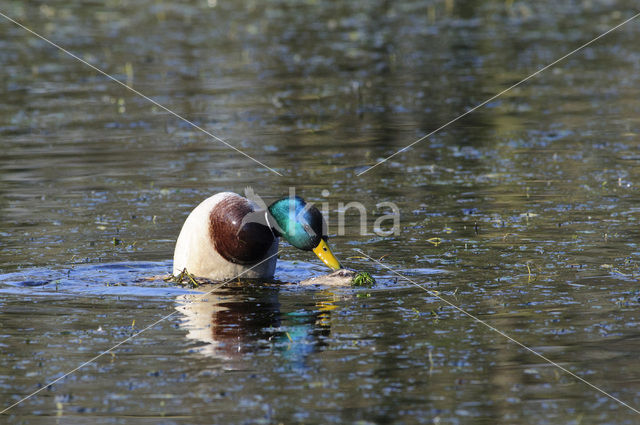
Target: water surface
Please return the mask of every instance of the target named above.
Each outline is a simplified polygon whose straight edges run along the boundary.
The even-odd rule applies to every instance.
[[[628,24],[384,164],[358,177],[366,168],[638,12],[634,2],[425,1],[345,3],[188,1],[4,3],[2,11],[282,173],[279,177],[6,21],[0,21],[0,141],[0,407],[7,406],[164,316],[168,319],[6,413],[2,421],[13,424],[64,423],[412,423],[473,424],[637,423],[639,416],[385,269],[361,257],[354,248],[368,253],[632,406],[640,408],[639,256],[640,66],[638,21]],[[374,273],[380,284],[372,289],[302,289],[289,285],[231,285],[191,304],[194,291],[140,278],[169,273],[174,241],[189,210],[203,199],[220,190],[242,191],[249,185],[268,202],[288,194],[290,186],[309,201],[328,204],[332,250],[346,265]],[[355,210],[348,214],[344,234],[338,234],[339,201],[366,205],[369,233],[380,213],[377,202],[393,201],[401,208],[401,232],[391,236],[362,234]],[[278,268],[279,281],[298,281],[324,271],[310,255],[285,246]]]

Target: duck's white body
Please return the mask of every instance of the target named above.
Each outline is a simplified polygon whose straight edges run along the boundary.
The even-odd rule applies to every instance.
[[[177,240],[174,253],[173,272],[174,276],[179,274],[185,269],[193,275],[213,280],[224,280],[236,278],[269,278],[273,277],[277,260],[278,238],[276,237],[266,253],[259,260],[252,264],[241,264],[227,260],[217,251],[215,239],[212,235],[211,224],[212,211],[231,202],[246,202],[257,211],[258,207],[255,203],[232,192],[222,192],[210,197],[202,202],[189,214],[182,228]]]

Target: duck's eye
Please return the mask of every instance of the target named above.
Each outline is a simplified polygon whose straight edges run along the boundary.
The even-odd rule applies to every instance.
[[[308,235],[313,236],[315,235],[315,233],[311,227],[307,222],[302,222],[302,226],[305,231]]]
[[[323,249],[325,251],[327,251],[328,250],[326,246],[324,246]]]

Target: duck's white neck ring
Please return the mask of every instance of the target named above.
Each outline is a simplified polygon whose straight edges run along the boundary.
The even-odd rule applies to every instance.
[[[274,238],[277,238],[276,234],[274,232],[273,227],[270,222],[269,219],[269,214],[268,209],[265,209],[265,220]]]

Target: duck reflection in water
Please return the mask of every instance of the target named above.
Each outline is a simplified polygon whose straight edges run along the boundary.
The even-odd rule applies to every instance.
[[[187,331],[186,338],[204,343],[195,350],[204,355],[224,360],[226,369],[241,369],[248,353],[254,353],[263,350],[276,350],[295,367],[303,367],[307,356],[323,347],[325,338],[330,335],[330,315],[335,306],[332,293],[326,292],[320,301],[316,301],[314,310],[299,309],[288,312],[282,312],[279,300],[279,288],[270,286],[237,285],[219,289],[202,298],[200,294],[178,296],[176,309],[182,313],[183,319],[180,326]]]

